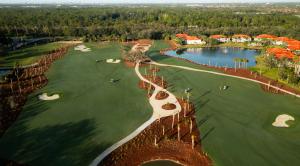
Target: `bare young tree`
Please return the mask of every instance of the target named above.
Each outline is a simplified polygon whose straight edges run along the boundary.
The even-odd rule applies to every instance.
[[[193,122],[191,118],[190,120],[190,135],[192,132],[193,126]]]
[[[192,144],[192,149],[194,149],[195,143],[195,136],[193,135],[191,136]]]
[[[180,124],[177,125],[177,129],[178,131],[177,130],[178,136],[178,141],[180,141]]]
[[[172,131],[174,127],[175,115],[175,114],[173,114],[172,123]]]

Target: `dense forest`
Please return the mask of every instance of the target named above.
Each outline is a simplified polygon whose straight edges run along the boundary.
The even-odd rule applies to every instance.
[[[94,7],[82,8],[47,8],[2,8],[0,11],[0,33],[2,40],[8,37],[45,37],[62,36],[83,37],[90,40],[120,40],[140,38],[162,39],[167,38],[175,33],[184,32],[199,36],[203,35],[220,34],[231,35],[235,33],[241,33],[253,35],[268,33],[280,36],[285,36],[300,39],[300,18],[295,15],[280,13],[263,13],[254,9],[220,8],[208,8],[176,7]]]

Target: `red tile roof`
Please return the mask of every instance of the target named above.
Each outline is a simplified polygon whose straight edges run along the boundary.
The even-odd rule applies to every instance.
[[[262,34],[257,36],[254,38],[267,39],[276,39],[277,37],[277,36],[266,34]]]
[[[188,36],[187,35],[186,40],[200,40],[198,37],[194,36]]]
[[[287,37],[278,37],[274,40],[282,41],[283,42],[287,42],[291,40],[294,40]]]
[[[293,51],[297,51],[300,50],[300,44],[297,44],[293,45],[289,45],[288,48],[289,49]]]
[[[189,35],[187,34],[176,34],[176,37],[183,38],[187,37]]]
[[[295,55],[290,51],[284,48],[268,48],[267,51],[267,53],[271,54],[275,54],[273,55],[277,58],[281,58],[285,57],[289,59],[293,59]]]
[[[199,40],[201,39],[195,36],[190,36],[187,34],[176,34],[176,37],[182,38],[186,40]]]
[[[252,38],[250,36],[243,34],[236,34],[231,37],[233,38]]]
[[[210,38],[218,39],[222,38],[226,38],[226,36],[222,35],[211,35]]]

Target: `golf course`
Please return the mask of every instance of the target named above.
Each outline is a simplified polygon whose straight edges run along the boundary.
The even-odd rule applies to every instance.
[[[82,52],[70,48],[67,54],[62,59],[55,61],[46,75],[49,80],[48,84],[30,95],[20,115],[17,120],[6,132],[0,139],[0,158],[11,159],[19,163],[25,163],[31,165],[88,165],[99,154],[107,148],[136,129],[140,125],[150,118],[152,112],[151,107],[146,97],[146,93],[137,86],[139,78],[136,75],[133,69],[127,67],[122,63],[107,63],[105,59],[121,59],[120,46],[118,43],[107,43],[103,44],[89,43],[84,43],[92,51],[86,52]],[[58,94],[60,98],[50,101],[39,100],[38,95],[48,92],[48,95]]]
[[[10,159],[20,163],[25,163],[31,165],[88,165],[105,150],[132,133],[150,118],[152,114],[152,108],[147,97],[146,92],[138,87],[139,77],[135,70],[145,73],[145,68],[128,68],[122,61],[120,43],[106,42],[108,43],[85,43],[79,46],[70,48],[63,58],[54,62],[46,74],[49,81],[46,86],[30,94],[22,111],[15,123],[10,127],[0,139],[0,158]],[[216,166],[228,166],[237,165],[241,166],[264,165],[280,166],[284,165],[295,166],[300,165],[300,134],[299,111],[300,99],[291,95],[283,94],[276,94],[264,91],[258,83],[231,77],[206,73],[179,68],[162,66],[157,66],[159,69],[158,76],[162,76],[168,83],[167,90],[178,98],[186,97],[185,89],[189,89],[191,102],[195,105],[197,127],[200,132],[201,147]],[[179,59],[161,55],[160,51],[169,47],[167,42],[158,40],[153,43],[146,55],[157,63],[182,66],[211,71],[218,70],[198,65]],[[282,128],[271,126],[277,116],[282,114],[289,114],[296,120],[287,122],[289,127]]]
[[[300,99],[289,95],[284,95],[268,93],[263,91],[259,84],[239,79],[187,70],[169,67],[160,67],[159,75],[163,75],[166,80],[172,85],[167,89],[179,97],[185,96],[184,89],[191,88],[191,100],[196,106],[197,125],[200,131],[202,147],[212,160],[214,165],[221,166],[227,166],[238,165],[242,166],[263,165],[281,166],[284,165],[292,165],[296,166],[300,164],[300,160],[299,156],[300,150],[299,135],[300,125],[298,120],[300,117],[299,107],[300,103]],[[185,61],[160,55],[158,50],[167,47],[162,41],[157,41],[152,49],[150,49],[148,55],[154,60],[160,63],[185,66],[201,69],[205,68]],[[285,113],[293,116],[296,121],[289,121],[290,128],[277,128],[271,125],[277,116]],[[220,90],[224,85],[228,86],[228,90]]]

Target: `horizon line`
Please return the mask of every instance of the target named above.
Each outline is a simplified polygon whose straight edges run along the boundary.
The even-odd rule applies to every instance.
[[[150,2],[152,3],[145,2],[141,3],[135,2],[109,2],[111,3],[93,2],[88,3],[82,2],[73,2],[75,3],[69,2],[65,2],[59,3],[53,2],[55,3],[50,2],[36,3],[32,2],[28,3],[27,2],[23,3],[18,3],[10,2],[12,3],[4,2],[6,3],[0,2],[0,5],[31,5],[29,4],[36,5],[41,5],[45,4],[49,5],[50,4],[57,5],[61,5],[72,4],[72,5],[76,4],[80,5],[97,4],[107,5],[116,4],[141,4],[139,5],[148,4],[186,4],[224,4],[273,4],[292,3],[299,3],[300,5],[300,2],[289,1],[285,2],[284,1],[280,2],[273,2],[265,1],[261,1],[259,2],[223,2],[219,3],[213,2],[200,2],[194,3],[190,2],[184,3],[186,2],[178,2],[174,3],[170,2]]]

